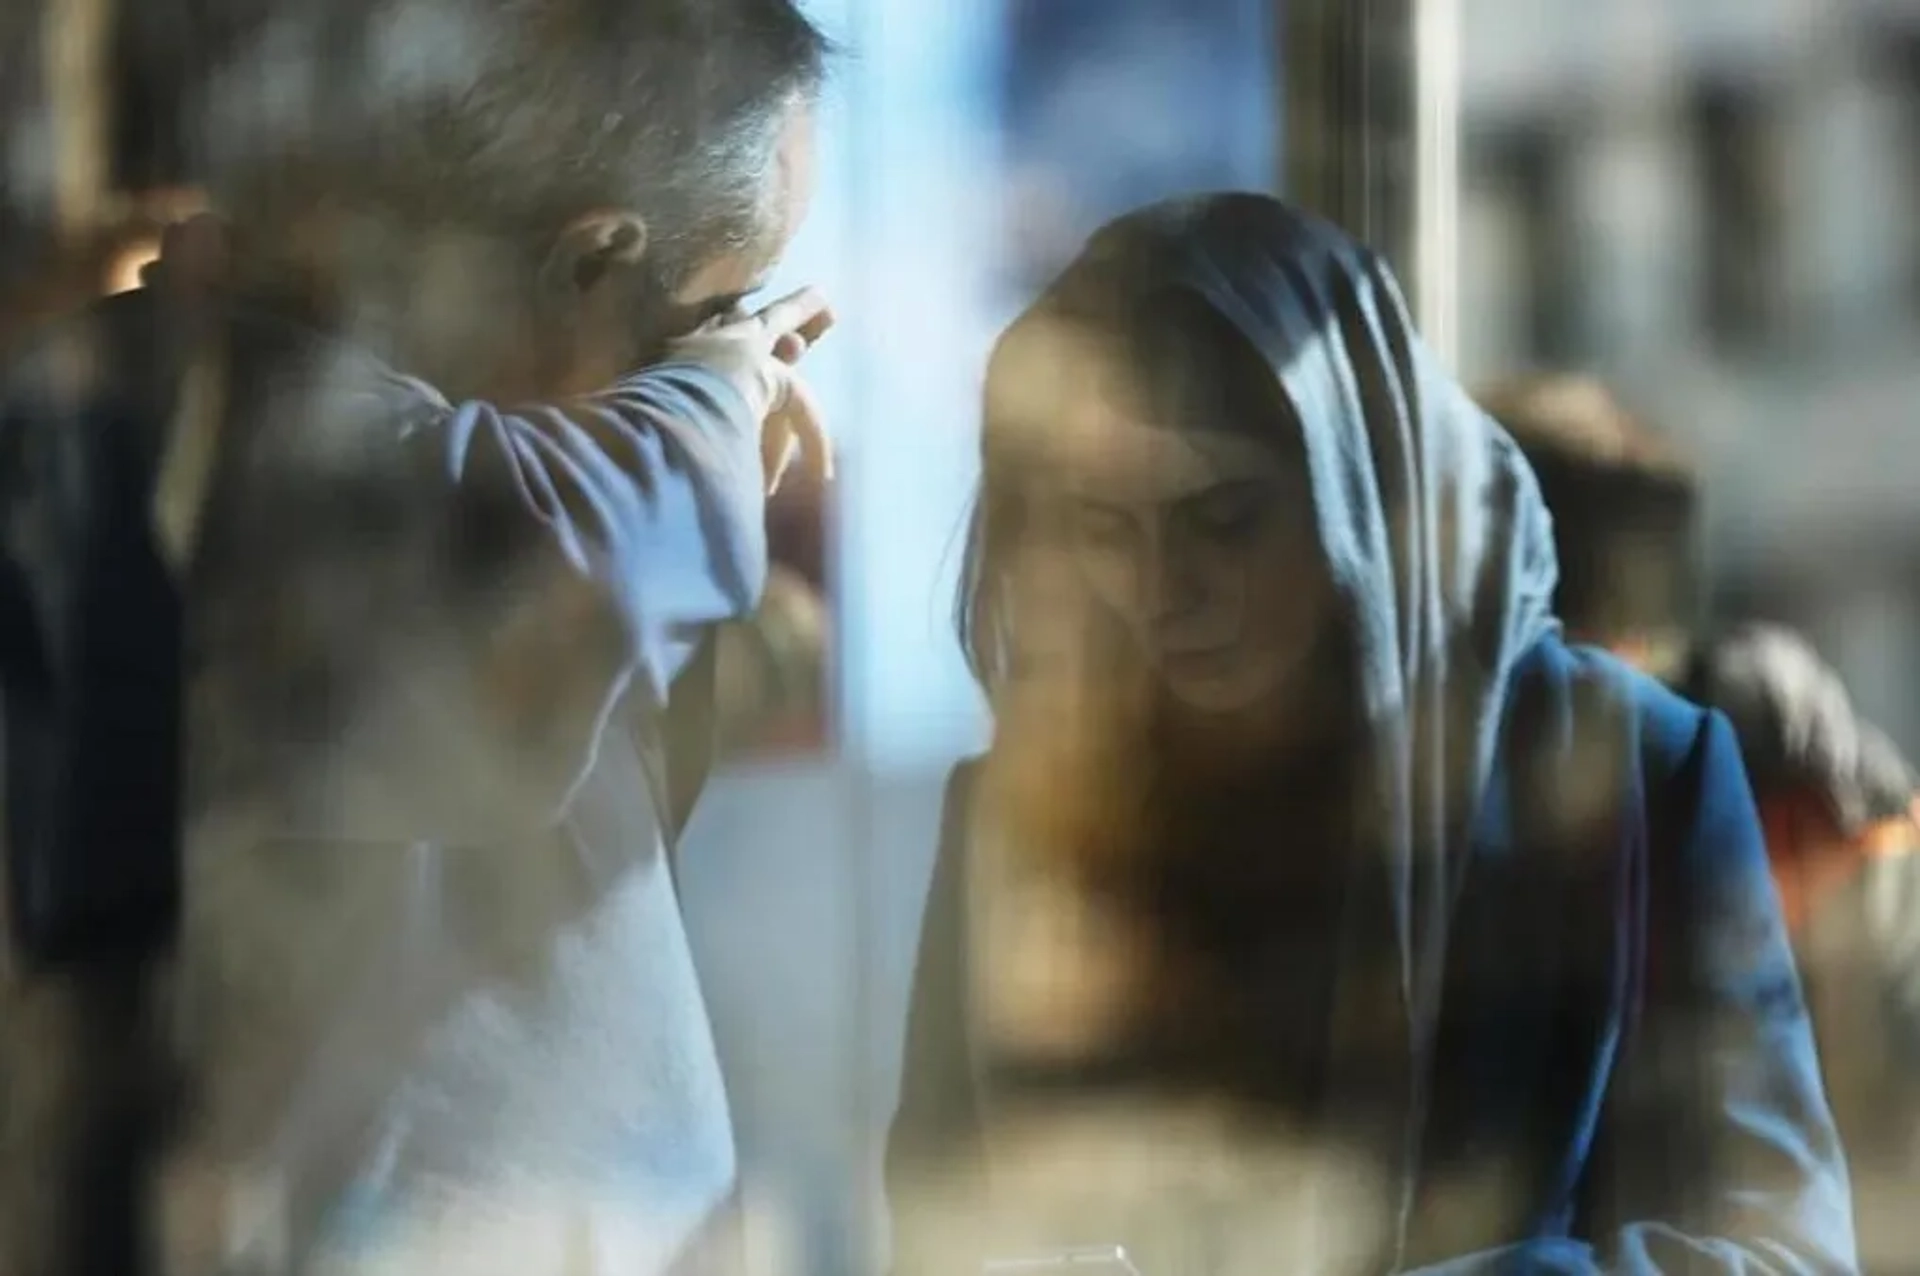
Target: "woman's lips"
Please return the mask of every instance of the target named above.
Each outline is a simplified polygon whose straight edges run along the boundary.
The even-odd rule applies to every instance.
[[[1203,648],[1163,648],[1161,657],[1163,665],[1168,671],[1188,676],[1214,677],[1226,672],[1231,664],[1236,649],[1231,643]]]

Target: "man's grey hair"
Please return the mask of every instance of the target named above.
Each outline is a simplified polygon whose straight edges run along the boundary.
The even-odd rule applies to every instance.
[[[651,250],[670,271],[747,241],[760,226],[767,166],[791,106],[818,93],[831,49],[828,41],[791,0],[336,0],[333,4],[292,6],[253,29],[203,81],[199,115],[209,177],[225,208],[268,228],[318,199],[356,206],[425,230],[452,227],[537,244],[583,211],[634,208],[648,221]]]

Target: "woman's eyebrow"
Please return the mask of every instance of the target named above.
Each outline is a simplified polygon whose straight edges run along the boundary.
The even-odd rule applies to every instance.
[[[1184,510],[1206,505],[1224,498],[1265,496],[1270,485],[1258,478],[1238,478],[1224,480],[1176,497],[1168,502],[1169,506]]]
[[[1110,495],[1092,492],[1069,491],[1066,496],[1080,510],[1108,514],[1132,514],[1138,509],[1137,505]]]

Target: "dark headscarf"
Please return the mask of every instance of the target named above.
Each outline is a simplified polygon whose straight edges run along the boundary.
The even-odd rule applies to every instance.
[[[1283,393],[1302,438],[1320,552],[1346,615],[1371,779],[1368,843],[1381,853],[1349,908],[1334,995],[1332,1076],[1380,1075],[1377,1068],[1343,1068],[1343,1052],[1358,1051],[1355,1019],[1378,1021],[1380,983],[1356,974],[1355,955],[1384,949],[1398,956],[1392,976],[1404,1022],[1402,1093],[1388,1098],[1382,1150],[1411,1185],[1425,1119],[1449,924],[1476,807],[1491,775],[1507,682],[1521,655],[1556,627],[1549,608],[1557,573],[1549,521],[1531,472],[1509,439],[1472,401],[1416,335],[1395,280],[1375,254],[1334,228],[1262,195],[1220,194],[1156,204],[1117,220],[1098,233],[1035,310],[1106,279],[1148,291],[1189,290],[1213,307],[1264,357]],[[1410,1200],[1402,1199],[1391,1235],[1404,1236]],[[1329,1117],[1349,1110],[1336,1081]],[[982,610],[975,622],[1000,627],[1007,619]],[[1380,1095],[1345,1097],[1378,1112]]]

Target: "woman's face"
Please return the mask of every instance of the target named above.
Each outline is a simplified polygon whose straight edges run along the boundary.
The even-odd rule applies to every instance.
[[[1066,449],[1063,518],[1072,561],[1093,600],[1119,618],[1146,661],[1176,700],[1205,713],[1235,713],[1269,701],[1309,656],[1328,617],[1329,597],[1304,466],[1279,449],[1243,436],[1141,419],[1117,394],[1091,394],[1068,411],[1072,418],[1058,434]]]

